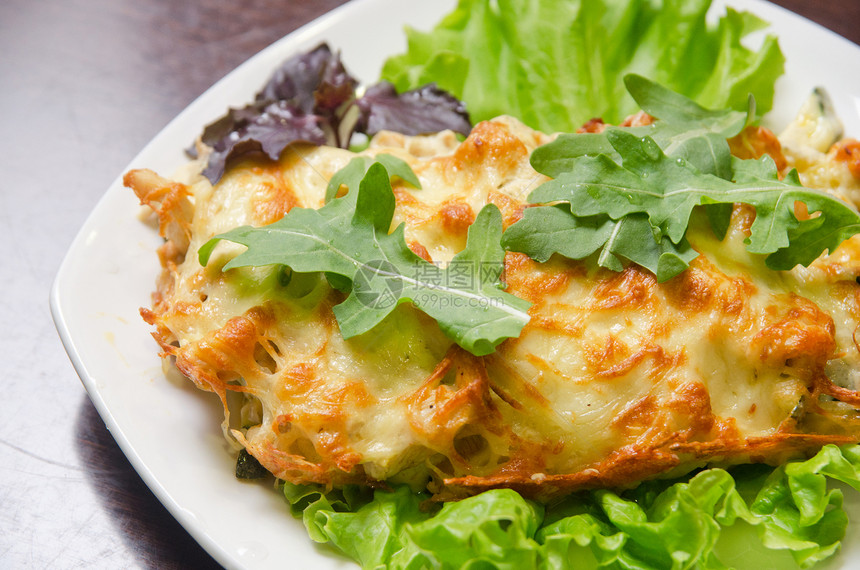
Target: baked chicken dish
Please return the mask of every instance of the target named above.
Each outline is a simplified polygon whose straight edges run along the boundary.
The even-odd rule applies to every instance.
[[[860,350],[856,332],[860,319],[860,237],[849,238],[808,265],[782,271],[767,268],[764,256],[746,249],[757,212],[747,204],[734,204],[723,237],[715,234],[695,211],[686,238],[693,253],[687,268],[666,280],[622,257],[620,270],[607,269],[590,256],[578,260],[555,253],[543,261],[511,248],[489,269],[454,257],[466,247],[469,230],[486,205],[495,205],[506,231],[535,206],[529,194],[552,179],[529,163],[534,150],[557,139],[505,116],[478,123],[464,139],[449,131],[417,137],[382,130],[360,152],[294,142],[275,160],[252,153],[240,158],[215,185],[200,174],[207,151],[185,172],[168,178],[147,170],[129,171],[124,181],[156,215],[164,242],[159,252],[163,268],[151,306],[142,309],[167,362],[223,402],[227,437],[280,480],[336,487],[355,482],[377,487],[401,482],[446,501],[494,488],[510,488],[540,501],[581,489],[630,487],[646,479],[676,476],[704,466],[755,463],[780,464],[791,458],[808,456],[826,444],[856,442],[860,433]],[[395,299],[390,314],[366,331],[345,339],[335,311],[350,293],[323,272],[299,272],[278,264],[224,267],[246,247],[222,239],[202,265],[199,250],[213,238],[241,226],[264,228],[298,209],[319,210],[331,199],[330,181],[356,157],[374,159],[385,155],[406,163],[418,182],[391,176],[394,203],[389,231],[399,227],[411,254],[439,273],[423,282],[456,288],[453,279],[470,280],[481,270],[495,271],[502,289],[521,300],[525,319],[521,330],[488,351],[467,351],[413,302]],[[795,168],[804,183],[854,205],[860,197],[860,143],[842,137],[823,93],[815,93],[789,128],[778,136],[761,127],[748,127],[727,141],[735,157],[752,160],[767,155],[782,177]],[[640,112],[622,126],[647,129],[655,118]],[[597,120],[581,129],[597,135],[608,128]],[[799,219],[816,217],[799,203],[794,205]],[[333,203],[354,191],[341,185]]]

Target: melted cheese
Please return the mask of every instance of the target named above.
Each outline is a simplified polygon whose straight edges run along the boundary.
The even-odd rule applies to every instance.
[[[166,356],[201,388],[216,392],[224,400],[227,432],[278,477],[300,483],[337,484],[394,480],[427,487],[443,500],[503,485],[540,498],[584,487],[633,484],[647,477],[676,474],[701,465],[754,461],[779,462],[827,443],[857,440],[855,377],[860,357],[853,335],[860,320],[860,287],[857,282],[860,241],[852,240],[808,268],[778,273],[766,269],[762,259],[747,252],[743,243],[754,213],[737,206],[729,235],[721,243],[697,221],[688,237],[700,254],[687,272],[663,284],[635,265],[618,274],[558,256],[542,264],[512,252],[504,260],[508,291],[534,303],[521,337],[504,342],[494,354],[478,358],[453,345],[430,318],[404,304],[371,331],[346,341],[340,336],[331,308],[344,298],[317,275],[296,275],[287,282],[279,267],[221,269],[240,247],[220,246],[207,267],[200,267],[195,251],[215,234],[246,224],[261,226],[275,221],[293,207],[321,207],[328,179],[354,156],[345,150],[294,145],[276,162],[252,158],[232,168],[214,188],[199,176],[175,183],[145,171],[130,172],[125,181],[158,212],[167,241],[160,252],[164,267],[152,308],[142,310]],[[466,231],[483,204],[497,204],[507,226],[520,218],[528,193],[545,179],[530,168],[528,154],[550,138],[506,117],[479,124],[462,144],[449,133],[419,138],[383,133],[365,153],[392,153],[407,161],[421,180],[422,190],[396,184],[395,225],[404,222],[409,246],[431,260],[445,262],[464,246]],[[230,404],[229,392],[245,395],[243,413]]]
[[[798,171],[802,183],[806,186],[830,191],[856,203],[860,202],[860,143],[847,139],[840,142],[842,135],[842,125],[835,113],[828,96],[822,89],[816,89],[803,104],[794,120],[784,129],[779,138],[782,146],[786,150],[787,167],[794,168]],[[852,167],[852,162],[839,151],[848,147],[856,147],[854,159],[856,166]]]

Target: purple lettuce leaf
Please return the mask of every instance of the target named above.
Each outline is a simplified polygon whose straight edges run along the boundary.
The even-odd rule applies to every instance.
[[[243,155],[258,152],[264,153],[273,160],[277,160],[284,148],[294,142],[303,141],[318,145],[326,144],[329,140],[318,116],[304,113],[292,107],[286,101],[277,101],[265,105],[253,104],[241,109],[231,110],[222,121],[231,123],[229,131],[210,143],[212,151],[203,173],[213,184],[219,180],[224,173],[227,164]],[[226,125],[212,126],[214,132],[227,130]]]
[[[412,136],[437,132],[448,129],[466,135],[471,131],[471,124],[464,103],[431,83],[416,89],[398,94],[392,83],[381,82],[368,88],[365,93],[356,103],[361,112],[360,118],[356,130],[372,136],[382,130],[389,130]]]
[[[398,95],[391,84],[380,84],[370,87],[362,98],[356,99],[357,80],[351,76],[339,57],[324,43],[311,50],[289,58],[277,69],[255,97],[255,101],[241,108],[231,108],[224,116],[205,127],[200,140],[212,149],[203,173],[214,185],[220,179],[231,162],[248,153],[263,153],[275,161],[289,144],[300,141],[320,145],[324,144],[347,148],[354,132],[372,135],[386,128],[409,135],[423,134],[448,129],[467,135],[471,127],[464,104],[432,84]],[[186,151],[196,159],[197,149],[193,146]],[[350,113],[354,106],[359,111]]]
[[[298,54],[286,60],[272,75],[268,82],[256,96],[256,101],[287,101],[295,108],[306,114],[313,114],[321,110],[332,110],[353,98],[357,82],[345,69],[338,54],[333,53],[327,44],[323,43],[310,51]]]

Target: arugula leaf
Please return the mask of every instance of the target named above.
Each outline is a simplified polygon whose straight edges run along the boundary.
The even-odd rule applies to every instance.
[[[325,197],[325,203],[330,202],[337,194],[341,186],[357,188],[370,167],[375,162],[382,164],[392,177],[397,176],[417,189],[421,188],[420,181],[406,162],[390,154],[377,154],[374,158],[363,156],[358,156],[354,158],[343,168],[335,173],[330,179],[327,185]]]
[[[489,119],[501,114],[508,114],[543,132],[571,132],[595,116],[614,124],[640,109],[624,89],[621,78],[632,72],[647,76],[709,107],[745,110],[750,92],[754,95],[763,114],[771,108],[775,81],[783,72],[784,60],[775,37],[767,35],[756,51],[743,46],[745,37],[767,25],[754,15],[729,9],[715,20],[706,19],[711,0],[459,0],[456,8],[428,32],[407,28],[407,50],[386,60],[380,76],[403,91],[432,81],[466,102],[473,122]]]
[[[648,135],[662,148],[664,153],[675,158],[682,158],[702,172],[728,179],[732,179],[732,158],[727,139],[739,134],[755,117],[755,100],[750,98],[745,112],[730,109],[716,110],[706,109],[686,97],[642,76],[632,74],[623,78],[627,89],[641,109],[659,120],[650,126],[627,128],[627,132],[643,137]],[[537,170],[553,178],[572,169],[574,159],[587,155],[607,154],[617,161],[620,157],[608,138],[608,131],[600,133],[562,133],[553,141],[536,149],[530,157],[531,164]]]
[[[703,207],[716,235],[722,239],[728,227],[732,204],[743,202],[755,207],[757,215],[748,240],[749,252],[768,255],[766,265],[774,270],[787,270],[799,264],[808,265],[824,251],[833,251],[841,242],[860,231],[860,216],[854,208],[826,193],[802,187],[795,172],[780,180],[773,161],[767,156],[758,161],[737,159],[731,155],[726,139],[739,133],[754,115],[752,99],[747,112],[708,110],[685,97],[637,75],[625,78],[628,88],[644,109],[660,119],[652,126],[627,129],[609,126],[602,134],[565,134],[532,152],[531,163],[536,170],[554,178],[530,193],[529,201],[541,204],[567,203],[566,207],[550,206],[527,208],[522,219],[507,229],[502,245],[543,261],[555,253],[578,260],[597,253],[597,265],[618,271],[622,266],[619,258],[630,260],[653,272],[661,283],[683,271],[697,254],[684,239],[694,207]],[[812,217],[801,221],[795,215],[795,202],[805,203]]]
[[[607,138],[622,160],[621,165],[605,155],[577,157],[571,170],[537,188],[529,197],[530,201],[541,203],[568,201],[577,216],[607,215],[615,221],[634,213],[646,213],[658,242],[666,237],[678,245],[684,237],[694,206],[712,203],[745,203],[756,207],[757,217],[751,228],[748,248],[752,253],[766,254],[781,253],[768,259],[770,268],[788,270],[798,263],[808,265],[825,250],[833,250],[843,239],[860,231],[860,216],[855,209],[839,199],[820,191],[804,188],[794,174],[779,181],[773,160],[764,156],[755,167],[739,168],[742,175],[734,182],[700,172],[683,160],[668,158],[650,136],[642,139],[621,129],[610,129]],[[795,217],[795,202],[801,202],[818,215],[804,222]]]
[[[460,346],[476,355],[490,354],[505,338],[517,337],[528,320],[528,302],[503,291],[500,280],[505,253],[500,244],[502,234],[501,213],[493,204],[483,207],[469,230],[465,248],[444,268],[425,261],[410,250],[404,238],[405,225],[401,224],[389,233],[395,208],[394,196],[385,166],[378,162],[370,165],[357,187],[351,187],[345,196],[334,199],[318,210],[295,208],[277,222],[261,228],[244,226],[216,236],[200,248],[198,255],[201,264],[206,265],[218,241],[227,240],[246,245],[247,249],[229,261],[222,270],[238,267],[283,264],[300,273],[320,271],[352,284],[347,299],[332,309],[345,339],[369,330],[387,316],[398,304],[408,301],[437,321],[441,329]]]
[[[555,252],[571,259],[583,259],[598,252],[597,265],[620,272],[623,268],[621,258],[633,261],[654,273],[660,283],[685,270],[697,255],[685,239],[676,245],[667,239],[657,240],[646,215],[635,213],[616,221],[607,215],[579,216],[571,215],[569,204],[560,204],[555,206],[526,208],[522,219],[508,228],[502,239],[502,244],[506,249],[523,252],[539,262],[547,261]]]
[[[766,259],[767,267],[776,270],[788,270],[797,265],[807,266],[825,251],[833,252],[843,241],[860,232],[860,216],[855,208],[827,193],[802,187],[796,171],[792,171],[782,180],[793,188],[780,194],[774,192],[773,201],[757,207],[757,216],[753,224],[747,250],[756,253],[770,253]],[[772,161],[766,158],[758,161],[735,159],[735,172],[739,185],[763,186],[778,185],[776,168]],[[794,215],[794,201],[804,203],[813,217],[800,221]]]
[[[651,136],[668,156],[685,160],[700,171],[731,180],[733,176],[733,159],[727,140],[741,132],[755,117],[755,100],[750,96],[746,112],[731,110],[709,110],[686,97],[642,76],[631,74],[624,78],[625,85],[635,101],[643,110],[658,120],[651,126],[628,128],[627,132],[641,136]],[[535,169],[554,178],[571,169],[575,158],[586,155],[606,154],[618,161],[620,157],[609,141],[607,132],[579,134],[561,134],[554,141],[535,150],[529,159]],[[707,204],[705,208],[712,228],[721,240],[728,230],[732,208],[730,204]]]

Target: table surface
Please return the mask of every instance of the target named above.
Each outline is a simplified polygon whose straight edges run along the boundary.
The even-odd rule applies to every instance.
[[[339,0],[40,0],[4,0],[0,4],[0,166],[0,220],[7,243],[6,257],[0,268],[2,329],[0,346],[6,387],[0,406],[0,568],[214,568],[218,565],[200,548],[150,492],[123,455],[88,398],[58,339],[48,308],[48,291],[64,253],[98,198],[134,156],[173,117],[213,83],[260,49],[343,2]],[[778,0],[780,4],[860,44],[860,3],[856,0]]]

